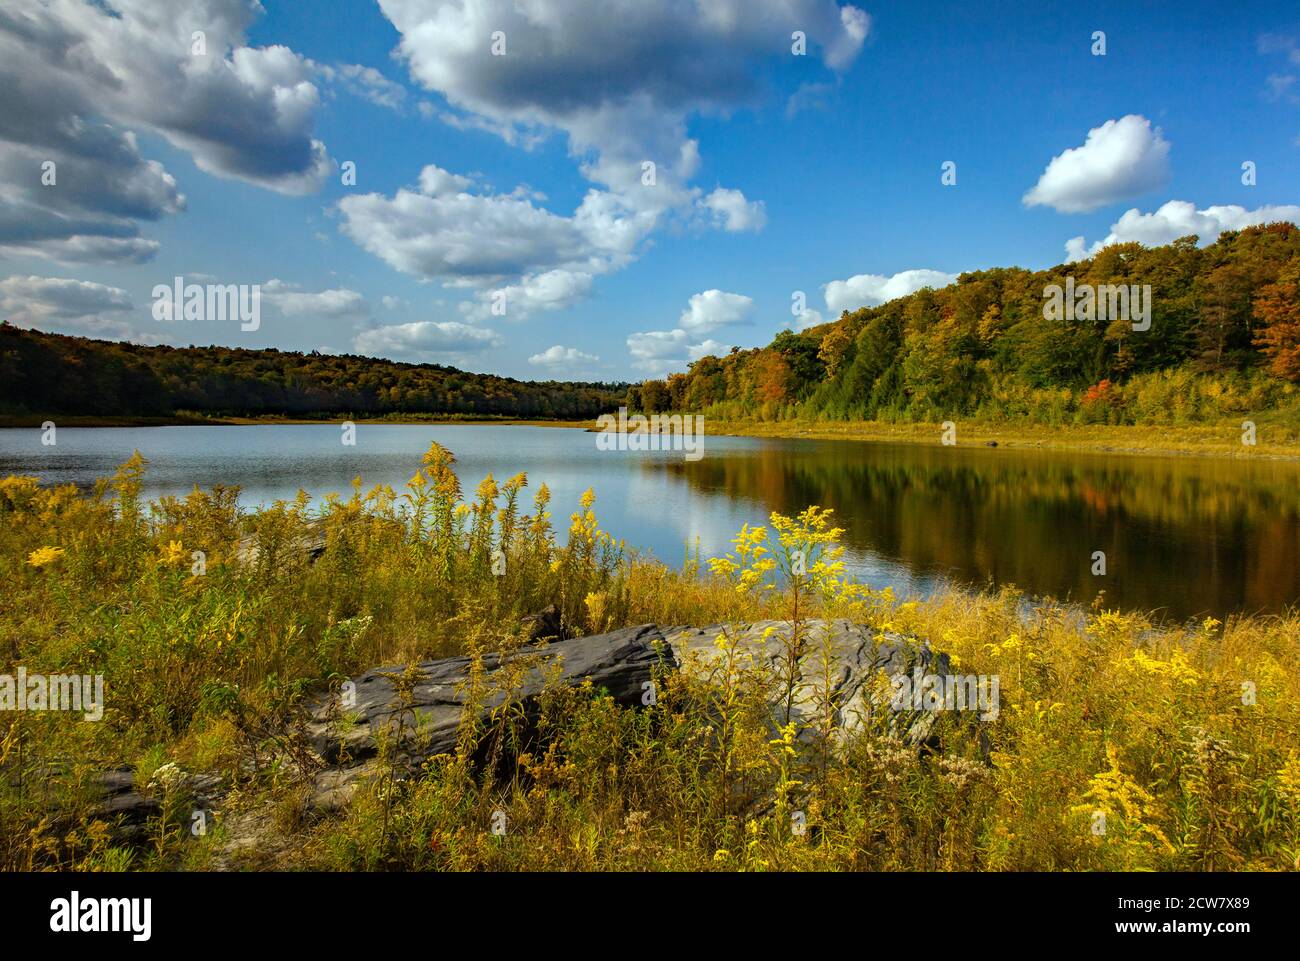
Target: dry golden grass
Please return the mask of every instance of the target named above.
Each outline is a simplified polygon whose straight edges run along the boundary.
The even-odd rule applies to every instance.
[[[1295,614],[1156,628],[1141,613],[1027,605],[1014,591],[898,599],[844,578],[831,517],[816,510],[742,532],[730,557],[683,571],[636,559],[599,529],[591,497],[557,538],[542,487],[528,500],[527,478],[486,479],[469,498],[460,491],[449,454],[435,446],[405,492],[360,488],[319,512],[329,549],[313,564],[290,547],[314,519],[306,498],[242,516],[229,489],[141,504],[142,460],[130,462],[89,497],[22,478],[0,480],[0,573],[7,586],[0,622],[4,672],[104,674],[108,708],[98,724],[49,713],[0,713],[0,864],[6,868],[201,868],[229,862],[222,848],[238,815],[258,816],[277,841],[246,866],[425,869],[1294,870],[1300,866],[1300,621]],[[302,697],[368,667],[517,644],[520,618],[554,602],[575,631],[594,632],[629,623],[700,624],[784,617],[846,616],[876,628],[927,639],[964,673],[1000,676],[1001,713],[991,724],[949,724],[939,755],[903,746],[882,729],[838,745],[827,739],[809,762],[768,707],[771,693],[791,680],[734,663],[711,685],[687,674],[665,676],[658,704],[641,710],[620,709],[598,691],[555,689],[544,696],[537,740],[506,777],[484,778],[464,754],[439,756],[410,780],[378,779],[339,816],[314,816],[304,807],[305,781],[290,746]],[[132,766],[165,806],[143,846],[125,846],[93,812],[89,775],[109,765]],[[214,831],[194,841],[167,765],[222,776],[230,790]],[[240,536],[259,537],[257,558],[236,563]],[[509,825],[503,836],[491,830],[498,811]],[[492,573],[498,549],[507,573]]]

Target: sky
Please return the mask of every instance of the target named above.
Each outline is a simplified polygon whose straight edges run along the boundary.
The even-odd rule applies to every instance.
[[[532,379],[639,380],[682,369],[702,355],[765,344],[782,328],[800,329],[986,267],[1039,268],[1086,257],[1110,241],[1160,244],[1191,233],[1210,244],[1221,231],[1274,220],[1300,221],[1300,8],[1292,2],[947,3],[810,0],[264,0],[0,0],[0,316],[19,326],[145,344],[206,345],[362,354]],[[216,315],[174,319],[156,303],[178,276],[188,285],[256,285],[261,310],[256,327]]]

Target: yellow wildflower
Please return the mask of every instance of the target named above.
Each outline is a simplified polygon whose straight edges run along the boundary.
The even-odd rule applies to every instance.
[[[63,548],[52,546],[43,546],[29,554],[27,564],[37,568],[41,568],[51,564],[62,558],[65,552]]]

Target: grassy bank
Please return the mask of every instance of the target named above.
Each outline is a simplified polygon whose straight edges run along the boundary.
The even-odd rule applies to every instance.
[[[1056,426],[1026,423],[993,424],[956,421],[956,446],[993,446],[1017,449],[1052,449],[1121,454],[1300,459],[1300,427],[1282,421],[1262,420],[1256,424],[1256,444],[1244,445],[1241,420],[1211,426],[1065,425]],[[710,418],[706,420],[708,434],[722,435],[869,441],[939,445],[945,428],[938,423],[794,420],[731,420]]]
[[[1027,614],[1016,591],[900,599],[843,577],[833,518],[815,509],[740,532],[730,556],[680,570],[640,559],[599,529],[593,494],[557,533],[545,486],[489,478],[463,496],[446,451],[434,445],[405,491],[361,487],[321,509],[327,549],[315,562],[291,546],[315,519],[305,499],[241,514],[231,488],[142,503],[139,458],[87,495],[21,478],[0,480],[0,655],[4,672],[103,674],[106,708],[98,723],[51,712],[0,712],[0,867],[156,868],[228,865],[233,824],[254,815],[265,825],[260,841],[234,859],[235,866],[342,869],[1085,870],[1300,869],[1300,615],[1157,627],[1142,613],[1041,605]],[[535,740],[510,770],[492,776],[474,767],[469,749],[435,758],[408,778],[377,778],[341,812],[309,810],[306,785],[320,766],[300,741],[303,699],[369,667],[461,653],[474,657],[522,646],[521,618],[552,603],[570,631],[594,633],[629,623],[704,624],[835,616],[929,641],[964,673],[1000,676],[1001,713],[980,725],[944,720],[939,754],[902,745],[881,726],[841,743],[828,736],[808,755],[791,750],[788,729],[770,730],[772,692],[802,678],[735,652],[711,679],[669,676],[655,705],[621,709],[595,689],[556,690],[544,698]],[[142,845],[117,841],[88,789],[97,770],[125,764],[162,807]],[[217,775],[228,789],[207,835],[194,839],[176,771]],[[500,725],[518,722],[510,689],[501,694]],[[790,810],[805,812],[808,832],[792,833]],[[505,837],[491,831],[498,810],[511,826]],[[249,535],[260,548],[251,558],[238,545]]]
[[[1021,449],[1047,449],[1115,454],[1199,456],[1300,460],[1300,427],[1278,416],[1258,420],[1255,445],[1242,444],[1242,422],[1234,420],[1215,425],[1048,425],[1025,422],[991,424],[972,421],[956,421],[956,445]],[[511,425],[596,430],[595,420],[546,420],[464,415],[391,415],[379,418],[317,417],[222,417],[193,413],[180,413],[170,418],[31,415],[0,415],[0,428],[39,428],[47,419],[68,427],[213,426],[299,424],[336,424],[349,419],[358,424],[415,425]],[[731,419],[706,416],[707,435],[866,441],[939,445],[945,428],[939,423],[860,421]]]

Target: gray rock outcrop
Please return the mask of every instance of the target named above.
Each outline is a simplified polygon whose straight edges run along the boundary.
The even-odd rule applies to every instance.
[[[346,801],[357,778],[370,772],[384,739],[395,739],[394,748],[407,764],[416,765],[425,758],[455,751],[466,714],[466,703],[471,697],[471,658],[462,656],[417,663],[410,667],[381,667],[368,671],[339,692],[320,697],[311,705],[307,736],[314,749],[332,768],[317,776],[317,806],[329,808]],[[598,635],[559,641],[539,647],[528,647],[507,655],[489,654],[482,657],[481,694],[476,700],[479,722],[485,722],[509,697],[524,718],[536,712],[537,700],[548,684],[575,686],[589,681],[595,689],[606,691],[619,705],[637,705],[657,672],[677,666],[660,630],[651,624]]]
[[[716,642],[725,631],[735,659],[775,680],[769,689],[773,732],[789,718],[802,745],[817,743],[828,719],[840,744],[864,732],[888,736],[919,750],[938,748],[940,715],[936,711],[891,705],[890,684],[880,676],[948,675],[949,658],[917,640],[842,620],[804,622],[801,626],[798,678],[792,691],[778,680],[785,676],[790,623],[770,621],[734,626],[670,627],[647,624],[598,635],[531,644],[511,653],[485,655],[476,673],[468,656],[375,668],[308,702],[303,734],[321,766],[311,774],[307,806],[321,812],[346,806],[359,785],[373,775],[400,769],[405,777],[428,758],[457,751],[467,721],[476,725],[470,743],[480,763],[489,756],[495,716],[508,701],[514,722],[536,719],[545,690],[588,683],[628,708],[649,703],[666,672],[683,671],[702,681],[718,680],[728,652]],[[138,790],[128,770],[102,774],[103,817],[116,821],[125,836],[143,837],[145,823],[159,811],[153,792]],[[230,826],[230,848],[256,847],[267,829],[265,812],[246,812]],[[187,776],[185,790],[201,807],[220,807],[221,784],[201,775]],[[532,622],[531,636],[550,637],[558,619],[545,611]],[[511,763],[511,757],[491,754],[493,761]]]
[[[640,706],[660,671],[684,669],[704,679],[719,672],[724,654],[714,643],[721,632],[730,631],[739,658],[783,677],[789,622],[767,621],[733,627],[674,628],[650,624],[523,649],[507,656],[484,656],[476,722],[483,726],[509,696],[522,717],[531,715],[546,684],[575,685],[588,681],[624,706]],[[311,706],[307,732],[310,743],[328,766],[316,778],[313,805],[330,810],[346,802],[360,779],[375,772],[383,742],[412,768],[425,758],[456,750],[469,696],[470,658],[454,657],[403,667],[381,667],[364,673],[342,691],[319,697]],[[810,743],[824,724],[829,704],[838,737],[842,740],[869,729],[886,731],[907,743],[924,746],[931,738],[937,715],[929,710],[892,710],[877,683],[879,674],[909,674],[918,669],[933,675],[950,671],[947,657],[914,640],[895,634],[878,635],[867,627],[841,620],[805,622],[801,627],[799,680],[792,692],[774,686],[772,696],[773,730],[789,716],[801,742]],[[830,699],[824,692],[829,675]]]

